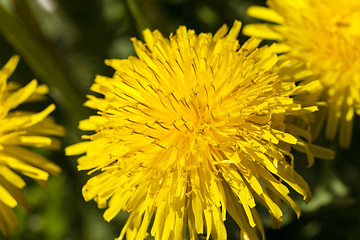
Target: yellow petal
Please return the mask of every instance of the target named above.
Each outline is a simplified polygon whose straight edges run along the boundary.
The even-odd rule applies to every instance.
[[[65,149],[65,153],[67,156],[74,155],[78,155],[86,152],[89,147],[90,144],[91,146],[91,142],[82,142],[66,147]]]
[[[19,105],[24,102],[33,94],[37,87],[37,82],[36,80],[32,80],[31,82],[24,87],[11,94],[11,95],[7,97],[3,104],[4,104],[4,106],[10,108],[8,109],[13,109],[17,107]]]
[[[0,185],[0,201],[1,201],[8,206],[12,208],[13,208],[18,205],[17,201],[12,197],[14,196],[11,196],[11,195],[4,187]]]
[[[281,24],[285,22],[284,21],[283,17],[273,10],[267,7],[257,6],[252,6],[248,8],[246,12],[247,14],[248,15],[255,18],[267,21]]]
[[[282,40],[283,38],[283,36],[275,31],[274,30],[275,27],[268,24],[263,24],[257,23],[259,24],[249,24],[243,27],[242,33],[247,36],[252,36],[264,39],[275,40]]]

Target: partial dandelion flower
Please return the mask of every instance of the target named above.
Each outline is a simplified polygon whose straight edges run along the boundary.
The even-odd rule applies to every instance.
[[[328,102],[325,134],[328,139],[334,139],[338,133],[340,146],[344,148],[349,147],[351,143],[354,114],[360,115],[360,0],[346,0],[342,1],[332,0],[267,0],[269,8],[253,6],[248,9],[248,15],[274,23],[276,24],[262,23],[245,26],[243,32],[247,35],[276,40],[280,43],[281,49],[293,61],[304,64],[309,70],[319,78],[322,84],[322,89],[319,95],[319,100]],[[318,119],[325,118],[325,115]]]
[[[269,46],[258,48],[260,40],[252,38],[240,47],[237,38],[242,25],[237,20],[229,32],[225,25],[213,35],[205,33],[197,34],[181,25],[175,34],[165,39],[159,31],[144,30],[145,44],[136,39],[132,39],[137,56],[122,60],[107,60],[106,64],[117,70],[112,78],[97,76],[91,90],[105,96],[101,99],[90,95],[85,105],[98,110],[98,114],[80,122],[79,128],[86,131],[95,131],[95,134],[82,136],[86,141],[65,148],[67,155],[86,154],[78,159],[78,170],[89,170],[89,174],[101,172],[89,180],[83,188],[83,194],[86,201],[94,199],[100,208],[107,208],[104,214],[105,220],[110,221],[121,211],[130,212],[129,217],[118,239],[143,239],[151,235],[156,239],[185,239],[188,233],[191,239],[197,239],[199,234],[214,239],[228,239],[224,223],[228,212],[240,227],[243,239],[264,239],[264,228],[255,206],[260,203],[267,208],[276,227],[280,226],[283,214],[281,207],[282,201],[291,206],[299,217],[300,208],[288,195],[291,187],[309,201],[311,197],[309,187],[301,176],[295,172],[291,148],[296,147],[306,152],[312,162],[312,150],[320,156],[328,153],[322,149],[304,142],[299,137],[306,137],[307,129],[301,129],[285,122],[288,116],[298,117],[318,109],[313,106],[304,107],[294,102],[290,95],[304,91],[307,87],[296,87],[294,82],[281,82],[273,69],[278,59]]]
[[[0,233],[7,235],[9,231],[15,229],[18,225],[15,214],[12,209],[19,205],[28,209],[28,204],[21,190],[26,184],[21,175],[31,178],[41,183],[46,181],[50,174],[57,174],[61,171],[59,167],[42,156],[27,147],[41,147],[53,149],[58,149],[60,145],[59,141],[51,136],[64,136],[64,128],[54,123],[53,119],[47,116],[56,108],[53,104],[42,111],[38,113],[17,110],[16,108],[21,104],[25,102],[35,101],[43,99],[48,90],[47,86],[38,85],[36,80],[31,81],[29,84],[22,88],[17,84],[13,82],[6,82],[15,69],[19,60],[19,56],[13,56],[8,62],[0,71],[0,176]]]

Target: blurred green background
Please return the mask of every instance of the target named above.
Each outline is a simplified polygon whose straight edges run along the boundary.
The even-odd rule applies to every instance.
[[[266,1],[216,0],[115,0],[0,0],[0,62],[1,66],[15,53],[21,55],[21,61],[11,79],[25,84],[34,77],[51,88],[48,103],[40,103],[31,107],[40,110],[50,103],[55,102],[57,109],[53,115],[59,123],[67,128],[67,135],[63,140],[63,147],[80,141],[81,132],[77,128],[78,121],[95,113],[81,106],[90,92],[89,88],[97,74],[109,76],[113,75],[113,70],[104,65],[104,59],[113,58],[126,58],[134,53],[129,37],[142,38],[141,33],[144,28],[158,29],[166,36],[175,31],[179,25],[184,25],[198,32],[214,32],[223,24],[231,25],[235,19],[241,20],[244,24],[257,21],[245,15],[247,8],[252,5],[264,5]],[[307,169],[305,156],[297,155],[296,169],[308,182],[313,192],[313,201],[307,206],[299,199],[299,203],[303,210],[302,215],[298,221],[293,212],[284,205],[285,214],[283,227],[279,230],[272,230],[268,214],[259,207],[266,229],[266,239],[360,239],[360,155],[356,149],[360,144],[360,121],[358,115],[355,120],[354,134],[351,149],[341,151],[336,144],[319,139],[317,143],[337,151],[335,161],[317,160],[313,167]],[[44,189],[30,180],[25,192],[32,206],[28,213],[19,207],[15,209],[21,227],[6,238],[0,235],[0,239],[43,240],[97,240],[112,239],[118,236],[127,216],[126,214],[121,214],[109,223],[105,222],[102,217],[103,210],[99,210],[94,202],[87,203],[82,199],[81,188],[88,178],[85,172],[78,173],[76,169],[76,158],[65,157],[63,151],[53,152],[42,152],[63,168],[63,174],[50,177],[48,187]],[[226,222],[229,239],[239,239],[239,229],[230,219]],[[239,42],[244,42],[247,38],[240,35]],[[299,198],[295,193],[293,198]]]

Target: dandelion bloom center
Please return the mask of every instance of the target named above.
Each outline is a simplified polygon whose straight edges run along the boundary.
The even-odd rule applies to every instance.
[[[83,194],[86,200],[95,199],[100,207],[108,207],[103,217],[110,222],[121,210],[131,212],[127,222],[120,234],[120,239],[145,239],[148,235],[147,229],[152,224],[150,234],[157,239],[185,239],[188,230],[190,239],[196,239],[199,233],[215,239],[226,239],[225,219],[228,212],[240,227],[242,235],[251,239],[264,238],[264,229],[255,207],[257,203],[263,204],[273,217],[275,227],[280,226],[283,214],[280,205],[281,200],[290,205],[299,216],[300,210],[296,203],[288,196],[289,186],[309,200],[311,196],[307,183],[293,170],[293,157],[290,152],[292,146],[306,152],[312,160],[311,145],[307,145],[299,138],[307,131],[285,121],[288,115],[296,116],[315,111],[316,107],[302,107],[289,96],[302,91],[302,86],[296,87],[294,82],[281,82],[273,68],[278,60],[271,46],[258,47],[260,40],[253,38],[241,46],[236,39],[242,25],[237,20],[229,32],[225,25],[213,35],[203,33],[196,35],[194,31],[181,26],[175,34],[165,39],[159,31],[144,30],[145,43],[132,39],[138,57],[130,57],[124,60],[106,60],[116,71],[112,78],[98,76],[90,90],[103,94],[103,98],[90,97],[85,105],[98,110],[98,114],[80,122],[80,129],[95,131],[95,134],[83,136],[87,141],[66,148],[67,155],[86,154],[78,159],[78,169],[93,172],[100,170],[99,174],[91,178],[83,188]]]
[[[343,1],[341,4],[337,1],[303,1],[303,5],[297,9],[298,13],[303,20],[298,22],[290,22],[288,26],[297,30],[293,37],[286,40],[290,45],[300,47],[304,54],[295,52],[294,55],[304,60],[310,61],[312,66],[319,71],[317,73],[332,71],[337,71],[344,74],[349,71],[360,68],[360,49],[359,45],[360,37],[360,3],[357,1]],[[338,84],[336,80],[332,81],[324,79],[323,84],[327,86],[335,84],[345,87],[351,86],[353,82],[351,77],[348,81],[342,81]],[[273,5],[275,9],[279,6],[276,0]],[[291,19],[290,15],[285,17]]]
[[[328,139],[334,139],[339,129],[339,140],[342,147],[349,147],[351,141],[354,113],[360,114],[360,2],[356,0],[338,1],[334,0],[301,0],[291,1],[269,0],[267,3],[270,8],[258,7],[251,7],[248,11],[249,15],[273,22],[278,24],[251,24],[244,28],[244,34],[278,40],[282,45],[281,50],[285,52],[287,57],[294,61],[303,63],[321,81],[323,88],[320,98],[328,103],[326,134]]]

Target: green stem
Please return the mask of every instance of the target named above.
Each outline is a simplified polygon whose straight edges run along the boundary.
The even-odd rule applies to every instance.
[[[144,16],[143,15],[140,10],[138,2],[134,0],[126,0],[126,2],[131,13],[136,23],[139,36],[142,36],[142,31],[149,27]]]
[[[48,49],[35,38],[22,23],[18,18],[9,12],[0,4],[0,29],[7,40],[25,60],[39,78],[44,82],[57,90],[60,96],[60,102],[62,102],[69,115],[70,120],[77,125],[78,121],[87,116],[86,111],[82,104],[84,100],[82,97],[73,85],[65,72],[54,58]]]

